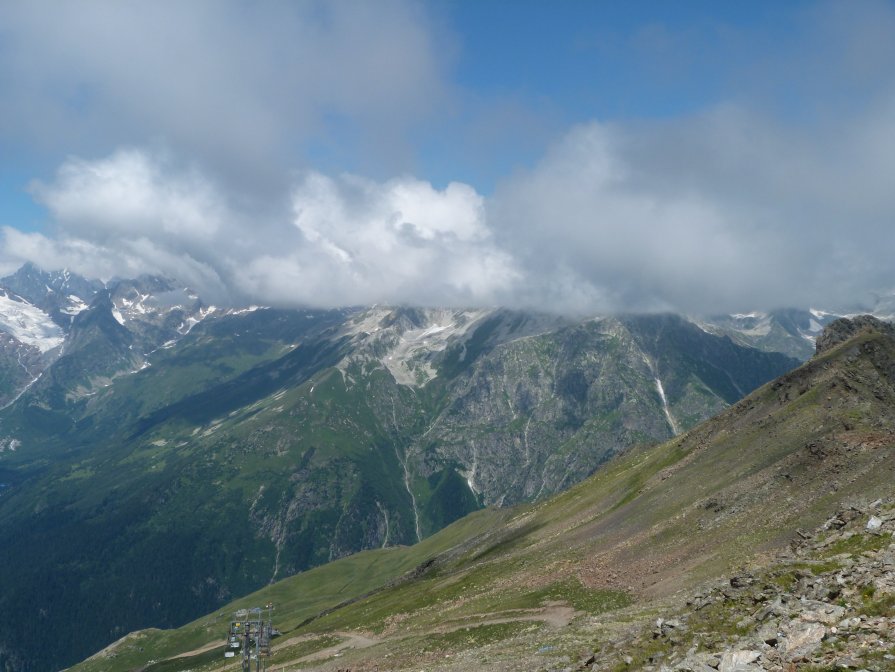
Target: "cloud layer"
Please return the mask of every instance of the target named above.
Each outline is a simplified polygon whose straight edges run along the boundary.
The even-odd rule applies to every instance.
[[[506,176],[488,196],[459,181],[437,186],[407,172],[414,128],[460,103],[429,15],[410,2],[352,3],[130,2],[45,4],[14,2],[0,4],[0,93],[13,104],[0,106],[0,143],[72,148],[53,176],[33,184],[31,192],[53,220],[44,234],[3,228],[0,268],[27,260],[105,277],[151,272],[179,277],[215,301],[327,306],[384,303],[506,306],[575,312],[675,310],[697,313],[746,311],[792,305],[838,308],[872,302],[872,292],[895,289],[891,252],[895,247],[895,50],[890,39],[895,9],[884,2],[820,3],[796,14],[792,42],[757,52],[754,43],[728,32],[723,42],[736,67],[743,84],[711,105],[668,119],[584,122],[563,131],[534,164]],[[360,154],[380,157],[370,172],[319,167],[362,164]],[[690,45],[692,37],[660,31],[663,45]]]
[[[33,194],[49,209],[59,228],[56,237],[4,229],[4,247],[7,257],[53,266],[65,265],[86,275],[131,275],[141,272],[162,273],[183,279],[217,301],[256,301],[286,305],[328,306],[382,302],[469,305],[498,303],[510,296],[521,275],[508,251],[498,249],[486,221],[484,199],[468,185],[452,183],[442,190],[409,176],[381,182],[346,174],[335,178],[308,171],[290,190],[291,212],[262,222],[230,201],[219,186],[193,168],[184,168],[154,154],[129,148],[97,161],[70,159],[59,170],[53,183],[33,185]]]
[[[55,3],[16,1],[0,3],[0,89],[7,104],[0,106],[0,135],[16,143],[97,155],[121,145],[164,143],[242,182],[294,165],[312,146],[320,154],[336,148],[343,154],[375,153],[384,166],[407,150],[404,131],[443,103],[445,83],[443,57],[423,14],[413,3],[394,0],[373,3],[316,1],[246,3],[236,0],[153,1],[121,0]],[[339,136],[350,132],[356,140],[350,151]]]
[[[895,170],[895,106],[888,102],[839,127],[815,129],[811,134],[776,124],[738,107],[721,107],[698,117],[670,124],[634,128],[593,123],[572,130],[533,171],[506,181],[494,199],[490,220],[504,231],[519,263],[538,277],[565,277],[572,306],[594,304],[616,309],[671,309],[695,311],[738,311],[794,305],[854,306],[871,299],[871,292],[895,289],[890,253],[895,246],[895,202],[889,177]],[[534,303],[552,303],[550,284],[529,283]]]
[[[574,128],[532,169],[505,180],[488,200],[468,185],[452,183],[442,190],[411,176],[379,182],[354,175],[328,176],[311,171],[296,179],[289,192],[290,211],[265,220],[239,208],[209,176],[146,151],[123,150],[96,162],[70,158],[50,184],[35,184],[33,193],[51,212],[60,229],[55,237],[4,230],[6,256],[106,275],[149,271],[178,276],[219,300],[259,301],[284,305],[350,305],[380,302],[449,305],[502,305],[577,312],[632,310],[735,311],[791,305],[843,306],[869,301],[872,291],[894,288],[890,251],[895,248],[895,205],[888,177],[895,173],[895,99],[830,132],[800,133],[738,108],[725,106],[677,123],[633,128],[594,122]]]

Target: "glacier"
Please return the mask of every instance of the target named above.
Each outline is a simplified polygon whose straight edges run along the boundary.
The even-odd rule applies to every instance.
[[[0,292],[0,330],[5,331],[24,344],[36,347],[42,354],[61,345],[64,339],[64,334],[61,328],[53,322],[49,315],[35,306],[25,301]]]

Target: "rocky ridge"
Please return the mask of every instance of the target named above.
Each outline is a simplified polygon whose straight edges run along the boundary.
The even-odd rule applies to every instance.
[[[796,669],[827,670],[895,670],[895,598],[895,497],[866,505],[845,507],[814,531],[796,530],[790,547],[766,563],[757,564],[715,582],[690,595],[679,610],[668,610],[646,627],[618,637],[599,650],[582,656],[577,665],[541,668],[550,672],[584,670],[639,670],[659,672],[783,672]]]
[[[861,333],[868,333],[877,332],[891,335],[895,334],[895,328],[892,324],[883,321],[871,315],[861,315],[850,319],[840,318],[831,323],[818,337],[816,341],[816,354],[821,354],[830,350],[839,344],[848,340]]]
[[[895,523],[892,478],[895,468],[895,335],[872,325],[745,398],[711,420],[663,444],[633,448],[561,495],[513,510],[487,508],[412,547],[386,549],[344,559],[266,588],[240,602],[283,604],[278,617],[283,640],[274,645],[271,664],[285,669],[416,670],[568,671],[577,669],[675,671],[886,669],[895,653],[887,644],[892,615],[892,528]],[[198,651],[220,635],[220,621],[231,609],[229,605],[175,632],[176,638],[152,629],[140,632],[140,650],[128,644],[78,667],[84,672],[126,672],[150,664],[149,672],[216,671],[228,665],[219,652],[206,659],[180,659],[185,651]],[[381,578],[362,585],[346,583],[356,563],[370,570],[383,561],[390,563]],[[369,645],[351,648],[362,636]]]

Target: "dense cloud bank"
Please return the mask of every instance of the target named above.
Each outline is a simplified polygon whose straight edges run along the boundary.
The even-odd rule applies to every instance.
[[[886,187],[895,151],[895,116],[883,110],[856,123],[850,133],[810,139],[792,137],[782,128],[768,127],[740,110],[725,108],[673,127],[633,130],[594,123],[573,129],[531,170],[508,179],[487,200],[468,185],[452,183],[442,190],[411,176],[380,182],[353,175],[328,176],[308,171],[292,184],[283,213],[261,222],[227,198],[223,190],[195,168],[184,168],[140,150],[123,150],[98,161],[68,160],[51,183],[34,185],[33,193],[50,211],[59,228],[56,237],[4,229],[6,256],[106,275],[151,271],[177,276],[219,300],[259,301],[285,305],[340,305],[385,302],[468,305],[509,305],[569,311],[648,310],[732,311],[780,305],[835,305],[867,299],[869,289],[890,289],[891,250],[895,248],[895,201]]]
[[[96,156],[108,154],[119,146],[163,144],[213,167],[217,175],[258,188],[271,181],[280,186],[282,169],[293,167],[296,148],[341,143],[339,136],[350,133],[355,144],[382,154],[407,152],[405,131],[445,102],[444,53],[418,4],[399,0],[368,2],[275,1],[249,4],[240,0],[74,0],[62,3],[39,0],[12,0],[0,4],[0,65],[0,134],[19,144],[52,152],[64,146],[69,153]]]
[[[0,47],[15,58],[0,59],[0,88],[13,104],[0,106],[0,140],[54,144],[67,134],[75,150],[50,177],[32,183],[31,194],[51,215],[43,232],[23,231],[4,221],[0,266],[7,270],[24,261],[106,277],[150,272],[176,276],[216,302],[328,306],[385,303],[508,306],[578,312],[630,310],[739,311],[788,305],[838,307],[872,302],[872,292],[895,289],[890,253],[895,247],[895,53],[887,27],[895,28],[895,11],[888,3],[828,3],[809,13],[802,39],[813,59],[763,65],[768,87],[797,81],[801,98],[815,101],[814,114],[763,103],[761,96],[723,101],[674,119],[583,123],[561,132],[536,163],[510,173],[487,195],[460,181],[436,186],[408,170],[403,160],[412,128],[441,104],[458,104],[440,46],[418,4],[400,2],[368,3],[265,3],[259,6],[201,1],[190,3],[76,3],[54,6],[51,23],[38,3],[7,3],[0,10]],[[335,133],[396,160],[392,178],[375,177],[315,168],[314,143]],[[156,27],[167,35],[163,46],[142,38]],[[803,75],[820,66],[821,85]]]

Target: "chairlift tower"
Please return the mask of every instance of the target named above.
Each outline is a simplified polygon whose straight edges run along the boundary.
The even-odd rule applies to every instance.
[[[237,650],[241,654],[242,672],[265,672],[270,652],[270,643],[273,632],[271,615],[273,607],[269,602],[264,609],[260,608],[242,609],[235,612],[231,622],[227,641],[228,647],[225,657],[229,658],[236,657]]]

